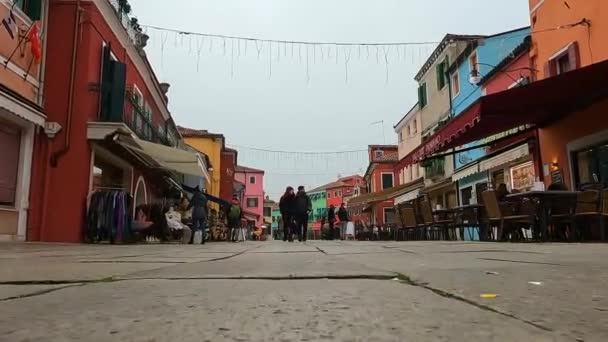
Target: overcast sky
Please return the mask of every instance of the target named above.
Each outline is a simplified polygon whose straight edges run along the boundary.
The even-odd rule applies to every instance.
[[[339,48],[337,62],[335,48],[303,47],[287,44],[259,44],[179,35],[148,29],[151,40],[146,50],[160,80],[170,82],[170,108],[177,124],[224,134],[228,144],[274,150],[301,151],[326,151],[363,150],[368,144],[397,143],[393,126],[416,101],[416,84],[413,78],[434,46],[428,45],[386,49]],[[466,34],[491,34],[529,25],[528,0],[306,0],[130,0],[134,13],[142,24],[172,28],[185,31],[292,41],[353,42],[437,42],[447,33]],[[331,181],[339,174],[363,173],[367,165],[364,153],[335,155],[300,155],[271,153],[239,148],[239,164],[267,170],[265,191],[276,199],[286,185],[305,185],[309,188]],[[384,120],[384,137],[381,125],[369,125]],[[350,56],[350,63],[345,63],[345,56]],[[308,68],[305,56],[309,56]]]

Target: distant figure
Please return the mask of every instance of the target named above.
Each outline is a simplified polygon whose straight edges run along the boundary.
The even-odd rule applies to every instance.
[[[329,240],[333,240],[334,239],[336,234],[335,230],[336,214],[335,210],[335,206],[333,204],[329,207],[327,215],[327,220],[329,224],[329,237],[328,235]]]
[[[501,183],[498,187],[496,191],[498,201],[503,202],[507,200],[507,195],[509,195],[509,192],[505,183]]]
[[[238,198],[233,197],[230,205],[228,209],[226,214],[227,218],[228,226],[230,230],[230,236],[232,241],[237,242],[239,237],[238,234],[240,228],[240,224],[243,217],[243,212]]]
[[[296,195],[296,232],[298,235],[298,240],[306,242],[307,236],[308,221],[309,215],[312,211],[312,203],[310,197],[306,193],[303,186],[299,186],[298,191]]]
[[[349,219],[348,212],[345,207],[345,203],[341,203],[341,205],[338,211],[338,217],[340,221],[340,237],[343,241],[345,238],[346,230]]]
[[[279,204],[280,212],[282,217],[283,227],[283,241],[288,241],[293,242],[293,231],[294,229],[293,225],[294,217],[296,209],[296,199],[293,187],[288,186],[285,192],[281,198]]]

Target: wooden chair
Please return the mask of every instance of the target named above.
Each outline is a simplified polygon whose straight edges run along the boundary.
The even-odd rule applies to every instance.
[[[523,227],[524,226],[532,226],[535,222],[535,216],[533,211],[529,209],[519,213],[508,206],[501,206],[498,200],[495,190],[485,190],[482,194],[484,204],[486,211],[490,229],[495,225],[498,229],[496,240],[502,241],[509,237],[513,238],[517,232],[512,228],[515,226]],[[506,231],[505,228],[509,228]]]
[[[572,240],[574,231],[576,231],[576,219],[575,214],[577,206],[577,197],[573,196],[553,201],[550,206],[550,221],[549,225],[551,229],[551,236],[554,238],[558,238]]]
[[[603,215],[602,214],[603,208],[600,207],[600,190],[588,189],[578,194],[575,214],[574,214],[576,222],[573,233],[573,238],[578,232],[579,236],[579,239],[583,239],[586,235],[589,239],[591,236],[591,229],[590,225],[580,225],[581,220],[585,223],[591,223],[596,219],[602,228]]]
[[[403,240],[408,240],[412,239],[412,240],[416,238],[416,231],[418,227],[416,222],[415,211],[411,205],[405,204],[400,206],[399,210],[402,227],[403,236]]]
[[[431,201],[426,198],[421,201],[421,208],[425,225],[428,229],[429,238],[434,240],[447,239],[449,238],[449,232],[448,230],[454,226],[454,219],[446,219],[436,220],[432,210]]]
[[[608,218],[608,188],[602,190],[601,202],[602,204],[601,217],[601,221],[600,225],[601,233],[600,231],[602,241],[606,241],[606,221]]]

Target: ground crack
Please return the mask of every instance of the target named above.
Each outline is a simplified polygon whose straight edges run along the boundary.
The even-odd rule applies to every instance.
[[[0,299],[0,302],[8,301],[33,297],[44,295],[53,292],[73,287],[82,286],[86,284],[69,284],[67,285],[54,288],[37,291],[31,293],[8,297]]]
[[[456,300],[475,307],[479,309],[487,311],[511,318],[534,327],[549,332],[554,332],[551,328],[542,325],[517,316],[491,307],[452,293],[430,286],[429,284],[415,281],[406,275],[398,274],[397,279],[408,285],[425,289],[445,298]]]

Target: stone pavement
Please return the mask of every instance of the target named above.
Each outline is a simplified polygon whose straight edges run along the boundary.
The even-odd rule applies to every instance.
[[[608,247],[601,244],[514,244],[447,242],[370,242],[312,241],[305,244],[276,242],[212,243],[203,246],[161,245],[114,246],[106,245],[0,244],[0,341],[330,341],[608,341]],[[485,293],[497,294],[496,298],[480,298]]]

